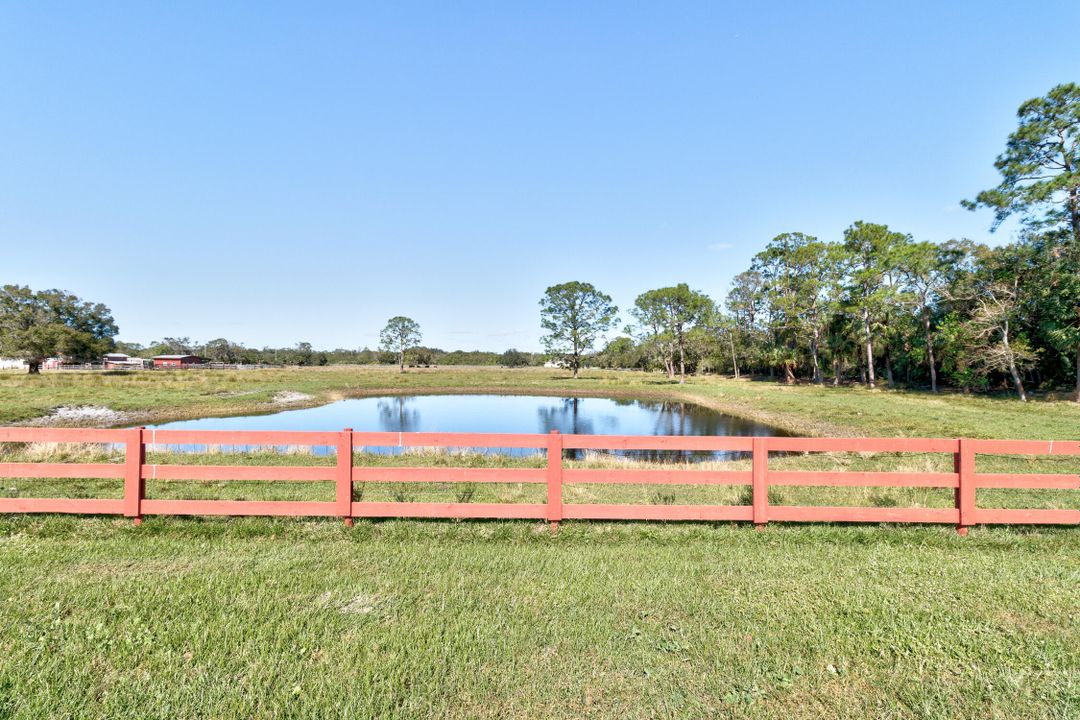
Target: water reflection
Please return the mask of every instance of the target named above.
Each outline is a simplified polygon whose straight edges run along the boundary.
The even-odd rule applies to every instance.
[[[725,436],[782,435],[769,426],[720,413],[691,403],[670,401],[567,397],[477,395],[421,395],[373,397],[341,401],[318,407],[287,411],[266,415],[202,419],[169,423],[157,427],[174,429],[225,430],[288,430],[331,431],[351,427],[357,431],[420,432],[544,433],[556,430],[564,434],[607,434],[628,435]],[[729,458],[738,457],[738,453],[630,451],[619,453],[654,460]],[[397,448],[369,448],[376,452],[397,452]],[[518,449],[503,452],[522,454],[533,451]],[[328,448],[317,451],[333,452]]]
[[[380,429],[384,431],[397,432],[418,432],[422,426],[419,409],[407,407],[414,398],[406,396],[378,399],[378,406]]]
[[[544,433],[556,430],[564,434],[640,434],[660,436],[686,436],[775,435],[775,431],[759,424],[724,415],[698,405],[677,401],[648,401],[617,399],[575,398],[562,398],[557,404],[538,408],[539,432]],[[736,451],[709,452],[705,451],[611,450],[604,453],[654,461],[666,461],[716,459],[735,459],[749,454]],[[643,411],[650,421],[647,432],[626,432],[620,430],[620,413],[603,412],[607,406],[634,411]],[[583,451],[567,450],[568,456],[578,458],[584,455]],[[597,424],[604,426],[603,430],[595,430]]]
[[[583,414],[581,409],[586,399],[574,397],[575,398],[562,398],[556,405],[536,408],[539,419],[539,433],[547,433],[555,429],[564,434],[595,434],[593,418]]]

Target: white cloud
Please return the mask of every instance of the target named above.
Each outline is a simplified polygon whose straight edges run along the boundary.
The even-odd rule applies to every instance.
[[[731,243],[723,242],[719,242],[715,243],[712,243],[707,246],[709,250],[713,251],[718,252],[730,249],[735,246]]]

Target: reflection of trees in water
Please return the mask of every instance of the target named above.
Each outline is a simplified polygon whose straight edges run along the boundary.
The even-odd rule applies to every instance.
[[[378,401],[379,422],[382,430],[393,432],[410,432],[418,430],[420,426],[420,414],[418,409],[406,407],[414,398],[403,396],[399,396]]]
[[[638,401],[637,406],[654,414],[653,433],[659,435],[741,436],[774,435],[778,433],[773,429],[750,420],[723,414],[695,404],[676,401]]]
[[[611,400],[618,406],[636,408],[647,414],[647,425],[638,429],[655,435],[678,436],[742,436],[783,434],[758,423],[722,414],[694,404],[676,401],[638,400]],[[586,398],[545,399],[537,409],[539,431],[545,434],[555,429],[564,434],[618,434],[622,431],[619,426],[623,413],[612,413],[605,401],[593,402],[586,406]],[[378,421],[382,430],[392,432],[412,432],[420,430],[421,414],[413,404],[415,397],[397,396],[378,399]],[[651,450],[604,451],[609,454],[656,462],[690,462],[708,459],[733,459],[749,455],[741,452],[662,451]],[[503,449],[499,451],[515,455],[526,455],[541,451]],[[567,450],[568,457],[580,459],[584,452]]]
[[[722,414],[694,404],[677,401],[649,401],[636,400],[618,402],[623,406],[632,405],[652,414],[651,431],[653,435],[664,436],[737,436],[763,434],[771,434],[768,429],[753,422]],[[750,454],[737,451],[718,451],[660,450],[650,449],[615,452],[620,455],[655,462],[686,462],[710,459],[736,459]]]
[[[556,429],[563,434],[594,434],[594,428],[592,419],[582,415],[583,398],[563,398],[558,406],[538,407],[537,411],[540,423],[540,431],[544,434]]]

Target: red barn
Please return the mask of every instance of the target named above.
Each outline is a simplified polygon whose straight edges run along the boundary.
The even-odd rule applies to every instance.
[[[198,356],[192,355],[160,355],[152,358],[154,368],[182,368],[201,364],[201,360]]]

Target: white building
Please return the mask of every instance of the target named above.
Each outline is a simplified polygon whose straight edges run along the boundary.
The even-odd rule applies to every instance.
[[[143,369],[148,365],[148,361],[140,358],[135,358],[123,353],[110,353],[103,356],[103,360],[102,365],[104,370],[110,370]]]

